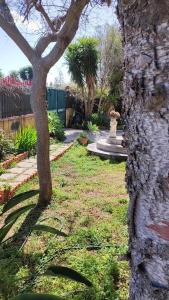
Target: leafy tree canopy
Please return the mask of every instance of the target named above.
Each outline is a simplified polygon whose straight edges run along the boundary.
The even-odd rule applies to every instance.
[[[93,38],[80,38],[76,43],[72,44],[69,46],[66,54],[66,58],[69,68],[69,72],[71,73],[72,79],[78,86],[82,87],[85,85],[86,79],[89,76],[96,78],[97,74],[98,58],[98,53],[97,46],[98,42],[97,39]]]
[[[33,70],[31,66],[26,66],[28,67],[24,67],[20,69],[19,74],[21,79],[24,80],[32,80],[33,78]]]
[[[10,71],[9,75],[12,77],[16,78],[17,80],[19,77],[19,75],[18,71],[14,70]]]

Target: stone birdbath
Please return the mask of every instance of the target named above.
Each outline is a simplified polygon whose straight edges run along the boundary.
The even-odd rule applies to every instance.
[[[112,138],[116,138],[117,126],[117,119],[120,118],[120,114],[114,110],[113,109],[110,113],[110,130],[109,137]]]
[[[125,148],[122,145],[123,138],[119,131],[118,136],[117,134],[117,119],[120,118],[120,114],[114,110],[113,109],[110,113],[110,119],[111,117],[110,124],[110,130],[108,138],[101,138],[99,139],[94,143],[89,144],[87,148],[89,152],[95,154],[109,159],[112,158],[121,158],[126,159],[127,157],[127,152]]]

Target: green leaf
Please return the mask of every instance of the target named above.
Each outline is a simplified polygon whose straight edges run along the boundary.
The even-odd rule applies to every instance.
[[[57,296],[45,294],[21,294],[23,295],[19,295],[12,299],[15,300],[62,300],[63,298]]]
[[[84,284],[91,288],[92,284],[86,277],[85,277],[78,272],[70,268],[61,266],[52,266],[48,268],[45,274],[47,275],[56,276],[62,276],[70,279]]]
[[[67,237],[67,233],[66,235],[65,233],[50,226],[45,225],[41,224],[36,224],[38,225],[34,225],[32,228],[32,230],[44,231],[50,233],[61,236],[66,237]]]
[[[9,231],[13,225],[15,223],[16,219],[14,220],[10,223],[6,225],[3,226],[0,230],[0,244],[6,236]]]
[[[39,190],[31,190],[17,195],[15,196],[4,205],[2,212],[3,213],[7,212],[9,210],[18,204],[38,194],[39,192]]]
[[[32,204],[25,206],[18,209],[14,211],[7,216],[5,220],[5,224],[7,224],[14,220],[15,220],[21,216],[22,214],[31,209],[35,207],[37,205],[35,204]]]

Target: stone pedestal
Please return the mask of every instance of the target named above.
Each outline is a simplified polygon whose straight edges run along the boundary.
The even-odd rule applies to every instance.
[[[116,138],[109,137],[104,139],[105,138],[100,139],[95,143],[89,144],[87,148],[89,152],[93,153],[93,154],[101,156],[105,158],[112,159],[116,158],[127,159],[127,149],[122,147],[123,136],[118,134],[116,137]]]
[[[123,138],[122,135],[117,134],[117,121],[116,119],[120,117],[120,114],[118,112],[112,111],[110,113],[111,120],[110,121],[110,130],[109,135],[107,139],[99,139],[96,143],[90,144],[88,145],[87,149],[91,152],[98,155],[110,158],[111,157],[118,157],[127,158],[127,150],[122,145]]]
[[[115,118],[111,118],[110,125],[110,132],[109,137],[112,138],[116,138],[117,124],[117,122]]]

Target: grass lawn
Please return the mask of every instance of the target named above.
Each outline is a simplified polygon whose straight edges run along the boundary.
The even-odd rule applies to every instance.
[[[127,249],[127,218],[126,218],[128,202],[128,197],[125,188],[124,180],[125,168],[125,163],[112,162],[93,156],[88,156],[85,148],[81,146],[75,145],[58,161],[52,163],[53,193],[53,201],[41,218],[45,218],[50,216],[57,217],[62,220],[63,226],[62,230],[68,234],[67,238],[55,237],[52,234],[36,232],[32,233],[24,247],[17,254],[13,252],[8,255],[9,249],[0,248],[0,268],[1,272],[0,283],[0,299],[11,299],[20,292],[29,292],[48,293],[61,296],[65,299],[84,300],[112,300],[119,299],[123,300],[128,298],[128,262],[120,260],[120,256],[126,253]],[[90,280],[93,284],[93,288],[87,288],[81,284],[61,277],[33,276],[31,274],[43,273],[49,265],[55,265],[53,264],[68,266],[80,272]],[[38,180],[36,178],[21,187],[19,192],[30,190],[38,187]],[[49,219],[44,223],[60,229],[60,224],[58,220]],[[15,232],[23,221],[24,217],[21,217],[13,229]],[[35,197],[26,203],[35,202]]]

